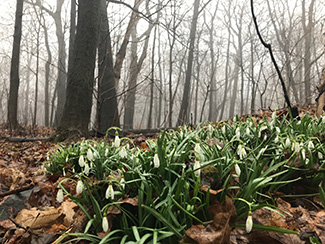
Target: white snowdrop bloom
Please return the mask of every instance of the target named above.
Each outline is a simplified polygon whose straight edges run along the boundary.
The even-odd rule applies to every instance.
[[[90,168],[88,163],[85,163],[84,174],[88,176],[89,174]]]
[[[63,190],[61,189],[59,189],[57,193],[56,199],[59,203],[63,202],[64,195],[63,194]]]
[[[301,150],[301,144],[297,142],[295,142],[294,144],[293,142],[292,149],[293,150],[297,153],[299,153]]]
[[[238,164],[236,162],[235,167],[235,171],[237,176],[240,177],[241,173],[241,170]]]
[[[114,190],[112,184],[110,183],[106,191],[105,196],[106,199],[110,199],[114,200]]]
[[[309,161],[309,158],[306,158],[305,160],[305,164],[308,165]]]
[[[248,126],[246,129],[246,135],[249,136],[250,134],[250,130]]]
[[[245,148],[241,145],[239,145],[237,149],[237,153],[239,156],[241,160],[245,158],[247,155]]]
[[[318,157],[321,161],[323,159],[323,155],[322,152],[318,152]]]
[[[226,134],[226,126],[224,126],[226,125],[222,126],[221,130],[224,135]]]
[[[197,156],[201,156],[202,152],[202,151],[201,147],[199,143],[196,143],[194,149],[194,150],[197,154]]]
[[[236,122],[237,120],[236,114],[233,118],[233,122]]]
[[[259,135],[257,136],[261,137],[261,133],[268,128],[266,127],[268,126],[262,126],[259,131]]]
[[[105,154],[104,154],[106,158],[108,156],[108,152],[109,152],[108,148],[105,149]]]
[[[200,167],[201,167],[200,161],[199,160],[195,160],[194,167],[193,166],[195,176],[198,177],[200,177],[201,171]]]
[[[92,161],[94,156],[93,157],[93,153],[91,149],[89,148],[88,147],[87,154],[87,159],[90,161]]]
[[[277,127],[275,128],[277,133],[280,134],[280,132],[281,132],[279,127]]]
[[[118,135],[116,135],[115,138],[113,145],[115,148],[121,147],[120,146],[120,139]]]
[[[125,179],[123,176],[120,181],[120,184],[123,190],[125,189],[125,183],[126,185]]]
[[[126,158],[127,156],[126,148],[124,147],[122,147],[119,153],[120,157],[122,158]]]
[[[159,168],[160,164],[160,161],[157,152],[154,156],[153,160],[154,164],[155,169],[156,168]]]
[[[300,125],[301,124],[301,120],[300,119],[297,123],[297,125]]]
[[[289,148],[291,144],[291,143],[289,138],[286,138],[285,143],[285,148]]]
[[[213,131],[213,127],[210,123],[208,126],[209,137],[210,136],[211,138]]]
[[[107,232],[109,227],[109,225],[108,221],[107,216],[104,216],[102,222],[102,226],[103,232]]]
[[[76,189],[76,193],[79,194],[81,194],[84,188],[84,187],[83,183],[80,179],[77,183]]]
[[[65,161],[66,162],[68,162],[69,159],[67,155]]]
[[[251,127],[253,127],[253,122],[251,120],[249,123],[250,128]]]
[[[82,154],[79,158],[78,163],[79,161],[79,165],[82,169],[85,165],[85,162],[84,157]]]
[[[237,138],[240,139],[240,129],[241,128],[237,127],[235,133]]]
[[[301,152],[303,160],[307,159],[306,158],[306,154],[305,149],[302,149]]]
[[[277,135],[274,140],[275,143],[278,143],[279,141],[279,137]]]
[[[253,227],[253,219],[251,213],[249,213],[249,214],[246,221],[246,232],[249,233],[250,233]]]
[[[312,141],[309,141],[308,144],[308,148],[309,150],[314,149],[314,145]]]
[[[273,121],[276,120],[276,116],[277,118],[275,110],[272,114],[272,119]]]

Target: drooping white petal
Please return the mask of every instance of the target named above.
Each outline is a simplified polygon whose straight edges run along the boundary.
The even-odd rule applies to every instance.
[[[120,139],[118,135],[115,136],[114,144],[113,144],[115,148],[121,147],[120,146]]]
[[[289,148],[291,144],[291,143],[289,138],[286,138],[285,143],[285,148]]]
[[[323,155],[322,152],[318,152],[318,157],[321,161],[323,159]]]
[[[79,161],[79,166],[82,167],[86,166],[85,165],[85,162],[84,157],[82,154],[79,158],[78,163]]]
[[[250,134],[250,130],[248,126],[246,129],[246,135],[249,136]]]
[[[278,143],[279,141],[279,137],[277,135],[274,140],[274,143]]]
[[[63,194],[63,190],[61,189],[59,189],[57,193],[56,199],[59,203],[63,202],[64,195]]]
[[[126,148],[124,147],[122,147],[119,153],[120,157],[122,158],[126,158],[127,156]]]
[[[105,154],[104,154],[106,158],[108,155],[108,151],[109,151],[107,147],[105,150]]]
[[[106,199],[110,199],[114,200],[114,190],[112,184],[109,184],[109,185],[106,191],[105,196]]]
[[[76,193],[79,194],[81,194],[84,188],[84,187],[83,183],[80,179],[77,183],[76,189]]]
[[[241,173],[241,170],[238,164],[236,162],[235,166],[235,170],[237,177],[240,177]]]
[[[308,149],[311,149],[309,150],[314,149],[314,145],[312,141],[309,141],[308,144]]]
[[[88,176],[89,174],[90,168],[88,163],[85,163],[84,174]]]
[[[93,153],[91,149],[89,148],[88,147],[87,154],[87,159],[90,161],[94,160],[93,159]]]
[[[194,167],[193,166],[195,176],[198,177],[200,177],[201,171],[200,167],[201,167],[200,161],[199,160],[195,160]]]
[[[109,227],[109,225],[108,220],[106,216],[104,216],[102,222],[102,226],[103,232],[107,232]]]
[[[125,188],[125,183],[126,185],[125,179],[123,176],[120,181],[121,186],[124,191]]]
[[[160,162],[157,152],[154,156],[153,160],[154,164],[154,167],[157,168],[160,166]]]
[[[240,129],[241,128],[237,127],[235,132],[236,136],[236,138],[240,139]]]
[[[253,219],[251,214],[249,214],[246,221],[246,232],[249,233],[251,232],[253,225]]]

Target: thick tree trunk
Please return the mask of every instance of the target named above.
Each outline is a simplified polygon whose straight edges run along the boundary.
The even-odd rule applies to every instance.
[[[177,125],[181,125],[189,122],[188,108],[189,104],[189,98],[191,87],[191,82],[192,70],[194,54],[194,46],[196,37],[197,21],[198,20],[200,0],[195,0],[194,3],[194,10],[190,33],[190,42],[188,59],[187,66],[185,81],[184,89],[181,106],[180,109],[177,122]]]
[[[14,38],[13,44],[11,64],[10,79],[10,88],[8,104],[8,125],[9,129],[16,129],[18,126],[17,114],[18,108],[18,100],[19,78],[19,71],[20,49],[22,30],[22,24],[23,6],[24,0],[17,0],[16,9],[15,23]]]
[[[98,66],[99,70],[98,89],[97,112],[97,130],[102,133],[104,133],[112,126],[120,126],[118,110],[118,105],[115,84],[116,77],[115,77],[113,61],[111,43],[108,20],[107,15],[107,8],[105,0],[101,0],[100,15],[99,39],[98,52]]]
[[[57,141],[61,141],[70,138],[84,136],[88,136],[88,125],[90,121],[90,117],[92,104],[92,95],[94,80],[94,74],[96,54],[96,50],[98,43],[99,10],[100,0],[79,0],[78,20],[76,37],[75,42],[73,58],[69,72],[68,78],[66,102],[64,108],[63,115],[56,133],[53,135],[51,139]]]

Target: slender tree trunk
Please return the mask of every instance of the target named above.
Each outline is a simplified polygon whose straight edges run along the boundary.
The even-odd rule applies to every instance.
[[[37,109],[38,93],[39,75],[39,64],[40,40],[40,26],[37,27],[39,28],[35,31],[37,32],[36,34],[37,38],[36,43],[36,64],[35,81],[35,93],[34,108],[34,112],[32,125],[35,126],[36,126],[37,113]]]
[[[191,87],[191,81],[192,71],[194,52],[194,47],[196,35],[197,23],[199,13],[198,9],[199,11],[200,0],[195,0],[194,3],[194,10],[190,33],[190,42],[188,59],[187,66],[185,81],[183,96],[181,105],[178,117],[177,124],[178,125],[184,124],[189,122],[188,108],[189,102],[189,98]]]
[[[307,104],[311,104],[311,47],[312,43],[311,43],[313,24],[313,16],[314,6],[315,0],[311,0],[308,11],[308,22],[307,24],[306,17],[306,13],[305,0],[303,0],[302,3],[302,21],[304,33],[305,40],[304,41],[304,71],[305,99],[305,103]]]
[[[149,110],[148,119],[147,128],[152,128],[152,116],[153,106],[154,100],[153,102],[154,96],[154,88],[155,66],[155,49],[156,41],[157,29],[157,25],[155,28],[153,42],[152,52],[151,67],[151,78],[150,91],[150,95]]]
[[[17,0],[16,8],[15,25],[13,45],[12,54],[11,64],[10,77],[10,89],[8,103],[8,129],[16,129],[18,126],[17,114],[18,108],[18,101],[19,77],[20,49],[22,30],[22,24],[23,6],[24,0]]]
[[[60,141],[78,136],[87,136],[92,104],[92,93],[93,89],[96,52],[98,41],[99,14],[100,0],[79,0],[78,19],[77,29],[74,50],[73,58],[68,76],[67,93],[63,115],[56,133],[50,138],[55,141]]]

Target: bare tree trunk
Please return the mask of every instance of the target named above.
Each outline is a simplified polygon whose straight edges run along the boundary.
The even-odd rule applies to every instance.
[[[313,16],[314,6],[315,0],[311,0],[308,11],[308,24],[306,21],[306,11],[305,0],[303,0],[302,3],[302,21],[305,41],[304,42],[304,71],[305,99],[305,103],[307,104],[311,104],[311,45],[312,31],[314,23],[313,22]]]
[[[78,136],[87,136],[92,104],[92,93],[93,89],[96,52],[98,41],[99,14],[100,0],[79,0],[78,19],[77,29],[74,50],[73,58],[68,76],[67,95],[63,115],[56,133],[50,138],[55,141],[60,141]]]
[[[16,8],[15,25],[13,45],[12,54],[11,64],[10,79],[10,90],[8,102],[8,125],[9,129],[16,129],[18,126],[17,114],[18,108],[18,101],[19,77],[20,49],[22,30],[22,24],[23,6],[24,0],[17,0]]]
[[[137,80],[140,71],[143,63],[147,55],[147,51],[149,42],[149,37],[154,24],[150,23],[148,29],[144,32],[143,37],[145,39],[141,55],[138,60],[138,43],[140,39],[136,33],[136,26],[138,22],[137,20],[133,25],[131,34],[132,38],[131,49],[131,55],[130,72],[128,84],[128,90],[126,94],[125,108],[124,117],[124,128],[129,129],[133,129],[133,122],[134,116],[136,88]],[[149,11],[147,5],[147,12]],[[146,1],[146,6],[148,3]]]
[[[153,42],[152,52],[151,67],[151,78],[150,91],[150,95],[149,110],[148,119],[147,128],[152,128],[152,116],[153,106],[154,100],[153,102],[154,96],[154,90],[155,66],[155,49],[156,41],[157,29],[157,25],[155,28]]]
[[[37,112],[38,91],[39,75],[39,62],[40,44],[40,25],[38,25],[36,32],[36,63],[35,80],[35,93],[34,108],[34,112],[32,124],[34,126],[36,126]],[[36,10],[35,8],[35,12],[36,14]],[[40,17],[39,20],[40,22]]]
[[[178,125],[184,124],[189,122],[188,109],[189,102],[189,98],[191,87],[191,81],[192,71],[194,52],[194,46],[196,37],[197,21],[198,20],[200,0],[195,0],[194,3],[194,10],[190,33],[190,42],[188,59],[187,66],[185,81],[183,96],[181,105],[178,117],[177,124]]]
[[[98,48],[98,58],[99,76],[98,83],[97,118],[97,130],[102,133],[105,133],[110,126],[115,126],[119,127],[120,125],[119,121],[118,106],[115,84],[116,77],[115,77],[113,60],[112,53],[111,41],[109,29],[109,25],[107,15],[107,8],[105,0],[101,0],[100,15],[99,43]]]

